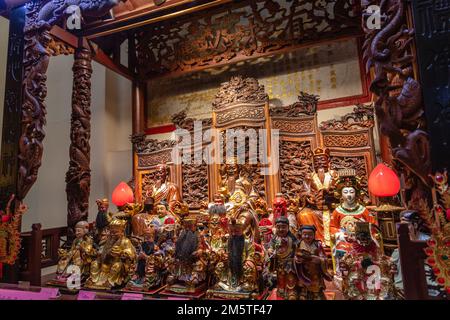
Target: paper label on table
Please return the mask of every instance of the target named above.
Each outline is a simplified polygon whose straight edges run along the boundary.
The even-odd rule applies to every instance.
[[[143,294],[128,293],[124,293],[121,299],[122,300],[143,300]]]
[[[80,290],[78,294],[77,300],[95,300],[96,296],[96,293],[91,291],[86,291]]]

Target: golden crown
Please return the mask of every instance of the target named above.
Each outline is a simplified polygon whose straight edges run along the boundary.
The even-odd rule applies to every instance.
[[[319,147],[315,149],[313,153],[313,157],[323,156],[330,157],[330,150],[327,148],[321,148]]]
[[[114,219],[110,222],[109,227],[114,227],[125,228],[127,221],[122,219],[116,218],[112,218]]]

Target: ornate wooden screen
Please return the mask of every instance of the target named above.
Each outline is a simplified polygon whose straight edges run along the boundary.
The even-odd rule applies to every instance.
[[[132,140],[137,154],[137,162],[135,168],[135,191],[136,201],[145,201],[147,192],[151,192],[152,186],[154,183],[154,174],[157,164],[168,164],[170,171],[170,181],[178,183],[177,177],[179,177],[178,168],[173,164],[172,157],[172,151],[175,141],[169,140],[158,141],[153,139],[146,140],[144,134],[141,134],[132,136]]]
[[[362,187],[368,197],[368,176],[373,168],[375,159],[373,135],[373,129],[374,121],[373,108],[369,106],[360,105],[355,107],[352,113],[347,114],[338,120],[331,120],[325,121],[320,124],[320,130],[322,145],[330,149],[331,159],[331,168],[337,170],[347,168],[355,168],[357,175],[362,176]]]
[[[198,119],[187,118],[186,112],[183,111],[172,116],[172,122],[176,125],[177,129],[184,129],[189,131],[192,143],[191,148],[191,163],[182,163],[177,165],[177,172],[180,172],[180,177],[179,184],[183,201],[187,202],[191,210],[199,210],[203,201],[208,202],[212,195],[213,190],[210,187],[210,174],[211,170],[206,161],[203,161],[203,154],[205,153],[205,149],[211,142],[203,139],[206,130],[211,128],[212,118],[199,120],[197,121],[201,121],[201,136],[199,141],[196,140],[196,136],[194,123]],[[201,151],[202,156],[202,160],[201,164],[196,162],[195,153],[197,150]]]
[[[313,95],[309,95],[302,92],[299,97],[299,101],[289,106],[273,108],[270,110],[271,120],[271,128],[279,130],[280,135],[279,158],[279,172],[274,183],[274,189],[275,193],[280,192],[289,197],[294,197],[302,189],[302,182],[307,174],[313,170],[312,165],[312,153],[318,142],[318,133],[317,116],[316,112],[317,108],[318,97]]]
[[[191,145],[191,160],[194,160],[195,145],[201,143],[202,154],[207,146],[213,147],[211,155],[215,159],[209,164],[203,161],[201,165],[194,162],[175,165],[171,158],[175,141],[167,141],[145,140],[144,135],[136,135],[133,139],[137,153],[136,177],[137,185],[137,198],[141,199],[146,190],[151,187],[153,179],[152,172],[158,163],[168,163],[171,167],[171,180],[180,186],[183,200],[189,204],[191,210],[200,209],[202,201],[211,201],[218,190],[224,174],[224,164],[227,156],[225,148],[233,146],[234,157],[236,154],[236,132],[231,132],[233,144],[227,144],[225,135],[229,129],[245,129],[240,134],[245,134],[244,142],[237,146],[245,149],[245,158],[244,173],[253,184],[254,188],[270,205],[276,193],[281,192],[286,196],[296,196],[302,189],[302,183],[307,173],[313,171],[312,155],[315,147],[326,147],[330,149],[332,169],[355,168],[358,175],[362,177],[364,190],[368,195],[367,178],[373,167],[375,158],[373,134],[374,117],[372,107],[357,105],[352,113],[347,114],[338,120],[329,120],[321,123],[319,128],[317,120],[317,110],[318,96],[301,92],[296,103],[288,106],[269,108],[268,97],[264,90],[264,86],[260,85],[256,79],[237,76],[221,85],[213,103],[212,119],[202,119],[202,137],[206,129],[213,129],[213,140],[203,139],[195,140],[194,119],[187,117],[184,111],[173,116],[172,121],[178,128],[186,130],[194,141]],[[261,147],[260,138],[268,139],[264,154],[272,156],[271,141],[277,130],[279,134],[278,154],[279,158],[279,170],[270,175],[263,175],[260,169],[265,166],[257,149],[258,157],[255,164],[249,164],[249,150],[255,145],[249,146],[248,131],[253,128],[259,143],[257,148]],[[218,144],[222,135],[223,145]],[[258,132],[259,128],[267,131]]]
[[[243,133],[251,135],[252,133],[256,134],[258,141],[257,149],[258,159],[253,159],[257,164],[252,164],[249,162],[250,148],[254,148],[250,144],[256,142],[246,138],[244,142],[245,154],[246,158],[244,167],[245,173],[248,178],[252,183],[256,192],[260,194],[266,201],[270,201],[272,192],[270,177],[262,175],[260,171],[264,162],[259,157],[260,153],[262,134],[270,145],[270,132],[269,117],[268,96],[264,90],[264,86],[260,85],[255,78],[232,77],[230,81],[222,84],[217,94],[213,103],[213,128],[217,129],[217,134],[222,136],[223,146],[219,146],[217,138],[215,147],[221,153],[224,161],[215,158],[214,167],[214,180],[212,181],[212,189],[217,191],[219,185],[223,178],[223,173],[224,166],[220,163],[225,163],[227,155],[226,149],[233,146],[233,155],[236,156],[239,145],[235,149],[235,139],[233,136],[233,145],[227,144],[227,133],[230,137],[234,134],[229,130],[242,130]],[[216,157],[220,157],[219,153],[215,153]],[[259,131],[259,129],[266,129],[266,131]],[[267,154],[268,150],[261,151]]]

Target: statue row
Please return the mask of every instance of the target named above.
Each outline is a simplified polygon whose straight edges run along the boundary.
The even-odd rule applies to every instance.
[[[391,288],[389,261],[381,253],[376,234],[375,219],[358,200],[359,190],[359,180],[354,174],[354,170],[346,170],[336,173],[329,170],[329,152],[318,148],[315,152],[315,172],[304,181],[304,192],[296,199],[287,199],[277,193],[271,213],[264,200],[256,193],[250,180],[241,173],[241,167],[234,158],[227,161],[225,173],[213,203],[206,204],[198,216],[189,215],[186,204],[181,203],[178,186],[167,181],[168,167],[160,164],[157,169],[157,181],[143,206],[130,204],[114,214],[108,212],[107,200],[98,201],[99,209],[94,232],[88,232],[88,223],[80,222],[75,229],[77,237],[69,250],[62,250],[58,273],[63,278],[69,265],[77,265],[82,272],[85,287],[96,289],[116,289],[151,291],[160,288],[170,292],[194,295],[207,289],[207,297],[228,298],[262,298],[271,288],[278,299],[325,299],[326,281],[331,281],[333,272],[344,292],[349,297],[360,281],[365,291],[378,298],[383,297]],[[365,285],[368,275],[367,269],[376,264],[384,284],[370,289]],[[341,195],[341,202],[330,215],[331,193]],[[330,246],[335,268],[331,268],[325,249]]]

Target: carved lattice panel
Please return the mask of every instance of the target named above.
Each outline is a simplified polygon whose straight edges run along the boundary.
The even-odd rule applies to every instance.
[[[280,155],[279,153],[280,165],[281,191],[285,196],[292,197],[296,196],[299,191],[301,190],[304,179],[308,173],[313,171],[312,160],[312,152],[311,143],[309,140],[301,141],[290,141],[282,140],[280,143]]]
[[[141,182],[140,187],[141,189],[142,201],[145,201],[150,194],[152,193],[152,189],[155,183],[155,171],[151,172],[141,173]]]
[[[207,164],[203,162],[201,165],[192,163],[193,164],[182,164],[182,195],[183,201],[188,203],[190,209],[199,209],[201,201],[208,201],[208,169]]]
[[[331,159],[331,165],[330,163],[331,168],[337,171],[341,169],[349,169],[351,168],[356,170],[356,175],[362,178],[361,181],[361,186],[367,197],[369,195],[368,190],[368,175],[367,164],[366,160],[364,156],[333,156],[332,154]]]

